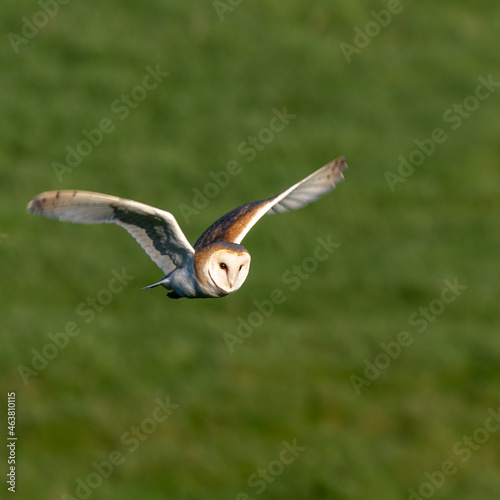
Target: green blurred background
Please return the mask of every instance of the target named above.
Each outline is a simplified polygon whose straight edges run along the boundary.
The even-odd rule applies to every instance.
[[[2,311],[0,363],[2,409],[7,409],[7,392],[17,392],[17,498],[226,499],[404,499],[410,496],[442,499],[499,498],[500,434],[488,415],[500,407],[498,314],[500,93],[493,84],[482,102],[473,98],[480,77],[499,82],[500,10],[496,1],[350,2],[256,0],[239,2],[124,1],[51,3],[5,0],[0,8],[2,75],[0,108]],[[243,242],[252,254],[252,270],[241,291],[222,300],[168,300],[161,289],[140,290],[163,275],[124,230],[113,226],[79,226],[27,216],[24,205],[39,191],[72,188],[93,190],[135,199],[173,212],[192,243],[219,216],[240,204],[276,194],[343,153],[350,158],[345,181],[336,191],[301,211],[263,218]],[[64,164],[68,146],[75,148],[105,118],[115,128],[72,170],[56,176],[54,161]],[[200,212],[185,218],[183,210],[230,161],[238,162],[239,172]],[[399,157],[420,159],[415,141],[428,139],[440,127],[447,137],[391,190],[386,172],[398,175]],[[230,352],[223,334],[237,335],[240,323],[249,320],[259,326]],[[325,262],[311,261],[319,237],[341,244]],[[74,323],[82,331],[54,354],[50,338]],[[296,116],[272,138],[265,131],[277,109]],[[256,308],[278,288],[286,299],[265,319]],[[151,91],[139,91],[148,67],[170,73]],[[135,277],[119,294],[106,293],[113,270]],[[35,351],[54,357],[35,375],[21,377],[22,365],[30,369]],[[295,291],[282,276],[305,263],[311,271]],[[446,280],[468,287],[450,304],[439,302]],[[412,345],[392,349],[394,360],[380,354],[404,330],[411,336]],[[158,402],[168,399],[176,407],[165,422],[156,423]],[[120,456],[122,462],[98,476],[94,465],[111,459]],[[369,382],[363,370],[375,361],[386,368]],[[251,153],[243,153],[251,136],[264,138]],[[301,448],[293,462],[282,441]],[[126,442],[135,425],[141,432],[134,445]],[[106,301],[88,314],[87,299]],[[431,305],[434,314],[424,322],[421,309]],[[123,108],[123,93],[140,99]],[[450,475],[433,472],[453,462]],[[6,455],[2,454],[2,475],[7,472]],[[357,48],[346,57],[345,43]],[[372,14],[392,8],[391,20],[384,14]],[[362,377],[370,384],[354,388]],[[374,36],[363,39],[365,28]]]

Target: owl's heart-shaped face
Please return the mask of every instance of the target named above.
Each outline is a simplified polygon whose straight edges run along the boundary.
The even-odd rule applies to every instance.
[[[235,252],[227,249],[223,249],[213,253],[210,258],[208,268],[210,277],[214,283],[219,289],[228,294],[236,291],[241,287],[248,275],[250,264],[250,256],[248,252]]]

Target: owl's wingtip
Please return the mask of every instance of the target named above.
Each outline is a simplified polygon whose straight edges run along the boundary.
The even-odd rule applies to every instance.
[[[339,163],[338,164],[341,170],[342,171],[348,168],[348,157],[346,156],[341,156],[336,160],[334,161]]]
[[[347,160],[347,156],[342,156],[337,158],[322,168],[328,169],[329,173],[330,173],[329,177],[334,187],[336,183],[341,182],[345,180],[343,173],[348,167]]]
[[[26,209],[27,213],[35,214],[36,215],[40,213],[41,211],[40,201],[39,201],[38,197],[35,197],[27,204]]]
[[[37,195],[28,203],[26,207],[26,211],[34,215],[47,217],[52,218],[51,212],[55,209],[57,209],[63,193],[63,192],[59,190],[57,191],[49,191],[43,192]]]

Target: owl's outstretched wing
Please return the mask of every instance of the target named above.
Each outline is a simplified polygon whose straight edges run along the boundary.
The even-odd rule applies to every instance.
[[[215,241],[222,240],[240,243],[249,231],[261,217],[267,214],[279,213],[299,209],[315,201],[335,188],[338,183],[345,179],[342,173],[347,167],[347,157],[340,157],[324,166],[307,177],[278,195],[268,199],[243,205],[231,211],[218,220],[204,232],[194,245],[195,249],[199,249]]]
[[[194,253],[194,249],[186,238],[173,215],[167,212],[138,202],[104,194],[85,191],[69,190],[44,192],[36,196],[27,206],[27,211],[36,215],[66,221],[89,224],[100,223],[114,223],[126,229],[137,241],[156,264],[167,274],[171,272],[176,268],[184,266]]]

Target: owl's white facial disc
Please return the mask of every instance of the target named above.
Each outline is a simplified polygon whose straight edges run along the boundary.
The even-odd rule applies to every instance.
[[[248,275],[250,264],[250,255],[246,250],[237,252],[227,249],[215,251],[210,258],[208,269],[209,269],[209,274],[215,285],[224,292],[229,294],[238,290],[242,285]]]

